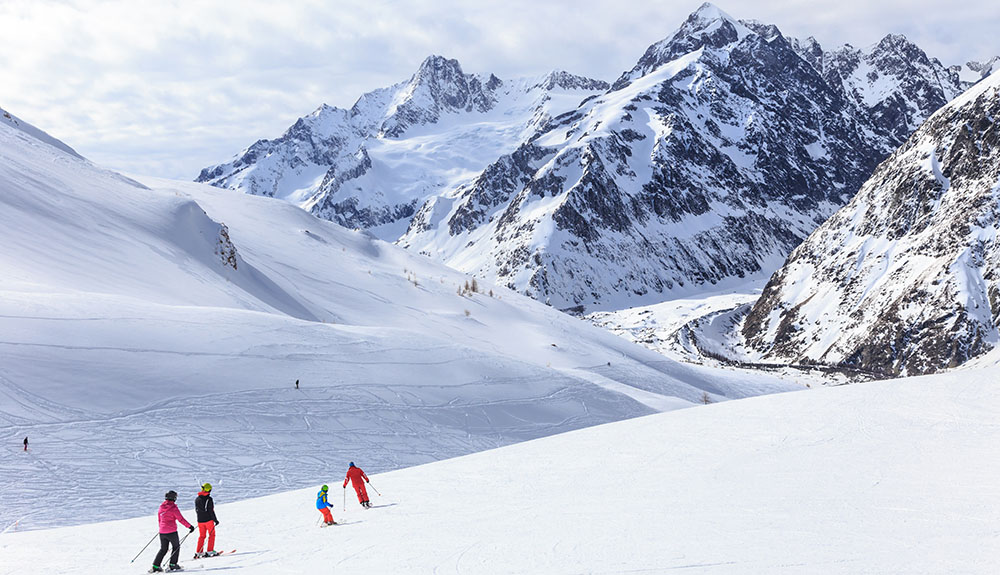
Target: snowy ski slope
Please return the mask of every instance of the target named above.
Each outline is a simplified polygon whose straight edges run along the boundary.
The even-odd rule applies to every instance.
[[[995,367],[948,374],[820,389],[727,402],[613,423],[385,474],[372,474],[374,510],[362,510],[350,489],[342,500],[341,483],[347,463],[335,466],[309,488],[231,504],[240,494],[225,486],[214,489],[219,519],[217,549],[238,549],[237,555],[192,561],[193,538],[183,545],[182,562],[189,570],[261,575],[313,573],[468,573],[485,574],[668,573],[747,574],[774,573],[856,574],[861,573],[995,573],[1000,554],[1000,462],[994,455],[1000,441],[998,371]],[[144,572],[152,561],[152,549],[128,563],[156,531],[154,515],[128,520],[43,531],[0,534],[0,575],[39,573],[124,575]],[[346,524],[321,530],[313,503],[320,481],[330,484],[335,519]],[[183,513],[191,519],[197,484],[175,484]],[[141,502],[150,514],[161,501],[163,487],[150,482]],[[119,496],[110,489],[105,501],[111,505]]]
[[[459,294],[469,277],[391,245],[320,220],[287,203],[189,183],[122,177],[37,138],[25,125],[0,124],[0,445],[0,531],[24,530],[144,515],[151,491],[159,496],[170,487],[212,481],[235,500],[309,486],[354,458],[379,473],[602,423],[693,405],[706,393],[716,400],[795,389],[787,383],[728,374],[682,365],[510,291],[483,285],[479,294]],[[22,437],[29,436],[31,450],[21,451]]]

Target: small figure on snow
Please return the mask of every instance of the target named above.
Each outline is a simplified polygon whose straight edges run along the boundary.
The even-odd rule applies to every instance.
[[[299,389],[299,381],[298,378],[295,382],[295,389]]]
[[[325,525],[332,525],[336,524],[332,517],[331,512],[328,510],[333,507],[327,500],[328,489],[328,485],[323,485],[317,495],[316,507],[322,513]]]
[[[357,494],[360,504],[365,508],[370,508],[371,506],[365,485],[369,480],[361,468],[355,466],[354,462],[350,462],[343,486],[345,490],[349,480],[351,482]]]
[[[23,443],[24,445],[24,451],[27,451],[28,449],[28,439],[27,435],[24,439]]]
[[[196,559],[203,557],[210,557],[220,554],[214,550],[215,534],[215,527],[219,522],[214,511],[214,502],[211,495],[212,485],[206,482],[202,486],[202,490],[198,495],[195,502],[195,506],[199,531],[199,536],[194,557]],[[207,549],[204,545],[207,535]],[[203,553],[203,548],[207,550]]]
[[[183,517],[176,504],[177,493],[173,490],[166,492],[164,501],[160,506],[158,512],[159,530],[161,547],[155,558],[150,572],[164,572],[160,565],[168,550],[168,546],[173,548],[171,553],[167,570],[172,572],[183,569],[178,563],[180,550],[180,541],[178,536],[176,522],[178,521],[189,529],[189,533],[194,531],[194,527]]]

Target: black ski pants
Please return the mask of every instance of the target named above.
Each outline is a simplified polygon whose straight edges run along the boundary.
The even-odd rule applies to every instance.
[[[169,564],[177,564],[179,560],[180,548],[180,543],[177,531],[170,533],[159,533],[161,547],[154,559],[153,565],[157,566],[161,566],[161,562],[166,554],[169,546],[172,546],[173,549],[170,557]]]

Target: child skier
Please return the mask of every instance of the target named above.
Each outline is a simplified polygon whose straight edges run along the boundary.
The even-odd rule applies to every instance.
[[[343,486],[344,490],[350,480],[357,494],[360,504],[365,508],[370,508],[371,506],[366,490],[365,483],[369,482],[368,478],[361,468],[355,466],[354,462],[350,462]]]
[[[323,485],[317,495],[316,507],[322,513],[325,525],[333,525],[337,523],[333,519],[329,509],[333,507],[327,500],[328,489],[328,485]]]
[[[189,528],[189,533],[194,531],[194,527],[182,516],[176,504],[177,493],[173,490],[166,492],[164,502],[160,505],[158,513],[159,530],[161,547],[155,558],[150,573],[164,572],[160,565],[170,546],[173,548],[168,565],[168,571],[177,571],[183,568],[178,564],[180,549],[180,543],[176,525],[177,521]]]
[[[214,501],[210,494],[213,486],[209,483],[202,484],[202,490],[198,495],[195,502],[199,532],[199,536],[196,549],[195,559],[203,557],[210,557],[220,554],[214,550],[215,532],[215,527],[219,522],[214,511]],[[207,535],[207,546],[206,551],[202,553],[204,545]]]

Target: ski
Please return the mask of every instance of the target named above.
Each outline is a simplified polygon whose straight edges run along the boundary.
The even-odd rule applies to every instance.
[[[220,551],[213,555],[202,555],[200,556],[196,555],[193,559],[201,559],[215,557],[223,555],[231,554],[236,552],[236,548],[228,551]]]

